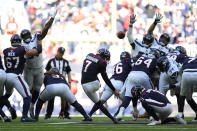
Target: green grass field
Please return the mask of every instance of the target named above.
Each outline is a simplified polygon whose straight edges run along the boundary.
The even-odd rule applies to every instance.
[[[61,120],[56,117],[51,118],[50,120],[46,120],[45,121],[43,117],[41,117],[38,122],[24,123],[20,122],[20,118],[18,118],[10,123],[8,123],[0,122],[0,131],[58,131],[62,130],[67,131],[128,131],[178,131],[197,131],[197,123],[193,124],[184,125],[174,124],[159,125],[153,126],[147,126],[143,121],[147,122],[148,121],[144,119],[140,119],[135,122],[132,122],[129,117],[125,117],[124,120],[126,121],[124,121],[119,124],[113,124],[108,118],[104,117],[93,117],[93,121],[88,123],[82,122],[81,123],[82,117],[74,117],[73,116],[71,120]],[[186,118],[187,121],[191,123],[192,118]]]

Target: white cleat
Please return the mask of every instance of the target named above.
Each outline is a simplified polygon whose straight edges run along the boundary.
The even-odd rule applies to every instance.
[[[186,126],[187,122],[180,116],[178,114],[175,118],[176,121],[181,124],[185,124]]]
[[[161,124],[161,120],[157,121],[153,120],[155,121],[153,121],[146,125],[160,125]]]
[[[121,111],[117,114],[116,118],[119,122],[121,120],[123,116],[123,112]]]

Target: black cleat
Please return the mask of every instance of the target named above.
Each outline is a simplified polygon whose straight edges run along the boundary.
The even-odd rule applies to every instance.
[[[65,119],[70,120],[72,118],[70,116],[66,116],[62,118]]]
[[[5,116],[4,118],[4,122],[11,122],[11,119],[9,117]]]
[[[12,120],[16,119],[17,117],[16,111],[12,106],[9,110],[11,114]]]
[[[118,120],[115,118],[112,119],[112,120],[114,124],[119,124]]]
[[[52,116],[45,115],[45,119],[44,117],[45,120],[49,120],[51,117]]]
[[[91,117],[87,117],[82,120],[83,121],[92,121],[92,118]]]
[[[22,117],[21,120],[21,122],[35,122],[37,120],[30,118],[26,117]]]

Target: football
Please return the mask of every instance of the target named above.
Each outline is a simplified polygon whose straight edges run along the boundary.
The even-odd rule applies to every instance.
[[[120,30],[117,34],[117,37],[120,39],[124,39],[125,35],[125,32],[121,31]]]

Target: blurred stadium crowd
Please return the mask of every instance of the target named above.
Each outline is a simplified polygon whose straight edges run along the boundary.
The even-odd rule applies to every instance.
[[[171,46],[173,47],[180,44],[186,48],[188,55],[192,56],[196,56],[197,48],[197,0],[0,0],[0,54],[2,50],[10,46],[10,37],[12,34],[19,33],[25,28],[33,31],[40,31],[47,21],[49,16],[49,12],[54,5],[58,4],[58,13],[54,23],[47,36],[43,41],[44,42],[43,47],[44,65],[50,58],[54,57],[58,47],[62,46],[66,48],[66,52],[64,57],[70,61],[73,74],[73,77],[80,82],[80,71],[82,62],[87,53],[94,52],[101,47],[105,47],[109,49],[112,55],[111,60],[111,66],[119,60],[119,55],[124,50],[130,51],[131,49],[127,39],[121,40],[116,37],[116,33],[119,31],[127,31],[129,23],[129,18],[130,14],[135,13],[137,17],[137,20],[134,26],[133,35],[137,38],[142,38],[150,25],[154,20],[155,13],[161,13],[164,17],[161,24],[155,28],[154,34],[158,36],[162,33],[168,33],[171,37]],[[82,95],[77,97],[83,97]],[[22,105],[20,102],[18,105]]]

